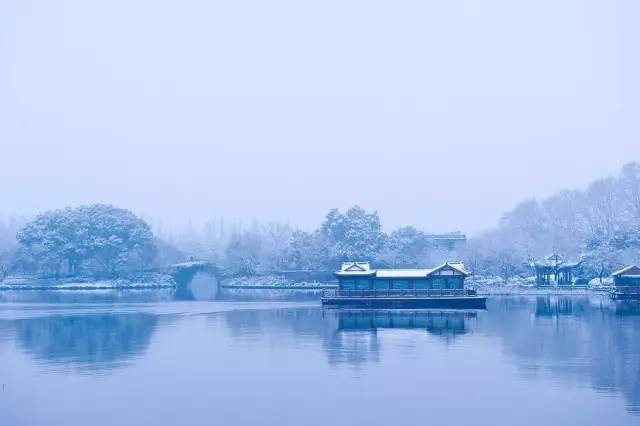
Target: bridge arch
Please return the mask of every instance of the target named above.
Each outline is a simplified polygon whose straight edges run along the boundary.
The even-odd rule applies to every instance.
[[[220,289],[220,285],[224,276],[223,272],[217,266],[210,262],[206,261],[190,261],[171,265],[169,272],[176,283],[176,291],[175,298],[181,300],[191,300],[214,299],[218,294]]]

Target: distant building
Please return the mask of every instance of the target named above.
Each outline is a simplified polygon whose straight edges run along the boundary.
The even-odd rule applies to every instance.
[[[614,296],[616,298],[640,298],[640,267],[633,265],[612,273],[612,275],[616,289]]]
[[[428,242],[430,242],[432,246],[440,248],[444,248],[450,250],[455,250],[465,245],[467,240],[466,235],[458,231],[454,232],[441,234],[426,234],[426,238]]]

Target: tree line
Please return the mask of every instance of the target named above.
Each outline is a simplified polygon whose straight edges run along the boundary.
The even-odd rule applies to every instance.
[[[233,274],[242,275],[269,274],[290,270],[331,273],[344,261],[357,260],[370,261],[378,267],[415,267],[429,265],[451,256],[456,257],[456,247],[446,242],[435,242],[427,233],[410,226],[401,227],[389,233],[384,232],[378,212],[366,210],[356,205],[344,211],[330,209],[323,221],[316,229],[309,231],[297,229],[285,223],[271,222],[264,224],[255,221],[245,229],[237,229],[227,232],[221,224],[210,223],[205,228],[205,232],[198,237],[191,235],[189,246],[194,252],[208,253],[210,260],[222,265]]]
[[[469,241],[465,256],[468,264],[478,273],[486,275],[500,275],[506,278],[519,274],[530,274],[532,262],[550,254],[557,253],[568,259],[582,262],[580,274],[590,278],[607,276],[618,268],[640,262],[640,164],[633,162],[625,165],[617,175],[594,180],[585,190],[562,190],[543,200],[528,199],[522,202],[502,217],[497,228]]]
[[[15,235],[15,243],[4,257],[4,271],[29,273],[52,277],[71,276],[116,276],[123,273],[159,266],[164,266],[192,257],[212,261],[234,275],[245,276],[280,273],[289,270],[324,273],[327,277],[344,260],[369,260],[379,267],[416,267],[436,263],[455,254],[455,246],[434,242],[425,232],[409,226],[399,228],[390,233],[383,232],[380,217],[376,211],[369,212],[358,206],[354,206],[342,212],[337,209],[330,210],[318,228],[312,231],[296,229],[286,223],[270,222],[262,225],[255,221],[248,228],[225,227],[223,222],[208,224],[202,233],[190,232],[180,238],[164,239],[154,235],[149,224],[129,211],[111,206],[99,204],[44,212],[18,229]]]
[[[148,223],[127,210],[100,204],[44,212],[30,222],[14,220],[0,224],[0,278],[11,272],[24,272],[51,276],[72,275],[100,275],[115,276],[124,272],[175,263],[191,256],[211,261],[235,275],[271,274],[292,270],[331,273],[342,261],[369,260],[377,267],[402,268],[429,267],[447,260],[463,260],[477,275],[500,276],[508,279],[516,275],[531,275],[533,261],[554,253],[583,263],[580,274],[591,278],[606,276],[619,267],[640,262],[640,164],[630,163],[617,175],[596,180],[585,190],[563,190],[543,200],[525,200],[503,216],[497,227],[460,245],[434,240],[428,233],[411,226],[404,226],[388,232],[384,231],[377,211],[368,211],[356,205],[344,211],[331,208],[318,228],[310,231],[297,229],[286,223],[253,221],[247,228],[219,221],[210,221],[200,232],[192,231],[172,238],[155,235]]]

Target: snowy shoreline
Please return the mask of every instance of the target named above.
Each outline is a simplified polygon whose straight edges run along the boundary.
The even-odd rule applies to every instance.
[[[227,289],[245,289],[264,290],[268,289],[279,290],[313,290],[332,289],[337,288],[337,283],[313,282],[305,282],[295,281],[273,275],[266,276],[245,277],[233,278],[229,278],[222,281],[221,287]]]
[[[591,280],[588,285],[582,286],[558,286],[538,287],[535,282],[535,277],[515,277],[508,280],[498,277],[487,277],[477,276],[467,281],[466,285],[470,288],[475,289],[480,295],[495,296],[524,295],[599,295],[607,295],[615,290],[611,278],[604,279],[601,284],[598,279]]]
[[[124,278],[108,279],[95,279],[83,277],[78,277],[59,279],[40,278],[27,276],[17,276],[9,277],[0,283],[0,291],[23,291],[46,290],[127,290],[158,289],[175,287],[176,283],[170,275],[151,273],[148,273]]]
[[[338,287],[334,284],[310,283],[302,283],[287,284],[277,285],[246,285],[226,284],[222,284],[221,287],[227,289],[240,289],[263,290],[269,289],[278,290],[312,290],[335,289]]]
[[[514,288],[492,287],[486,287],[484,288],[477,288],[477,294],[485,296],[574,296],[597,295],[608,296],[611,290],[599,289],[582,287],[578,288]]]

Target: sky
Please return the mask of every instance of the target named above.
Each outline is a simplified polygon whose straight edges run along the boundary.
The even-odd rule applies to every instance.
[[[563,188],[584,188],[591,180],[617,172],[624,163],[640,159],[640,1],[605,0],[361,1],[214,0],[2,0],[0,6],[0,215],[29,214],[48,209],[93,202],[112,203],[175,227],[219,217],[285,220],[304,229],[318,225],[330,207],[346,208],[354,204],[378,211],[386,228],[410,224],[432,232],[461,231],[472,235],[495,225],[502,214],[523,199],[547,196]]]

